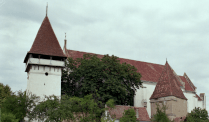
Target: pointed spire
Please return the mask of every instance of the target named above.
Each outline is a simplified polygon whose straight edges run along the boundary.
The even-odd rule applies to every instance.
[[[167,60],[164,67],[164,69],[160,77],[153,93],[151,97],[149,98],[152,99],[160,98],[162,97],[173,96],[184,99],[188,100],[187,99],[184,95],[179,85],[178,84],[178,80],[169,64],[168,64]]]
[[[47,16],[46,16],[43,21],[41,25],[31,48],[29,52],[28,53],[40,54],[44,55],[57,56],[62,57],[66,57],[63,52],[58,41],[51,25],[49,20]]]
[[[66,38],[66,34],[65,32],[65,36],[64,45],[64,50],[68,49],[67,48],[67,42]]]
[[[48,7],[48,3],[47,1],[46,12],[46,17],[47,15]]]
[[[68,56],[67,45],[66,32],[65,34],[64,44],[63,51],[66,56]]]

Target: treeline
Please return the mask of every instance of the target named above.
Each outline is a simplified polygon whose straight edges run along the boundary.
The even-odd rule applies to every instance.
[[[105,115],[105,110],[108,108],[100,109],[97,104],[92,97],[92,95],[87,95],[83,98],[73,97],[69,97],[66,95],[62,95],[61,99],[53,95],[51,96],[45,96],[45,100],[40,102],[40,98],[35,95],[31,93],[27,94],[25,90],[24,92],[18,90],[17,95],[11,91],[11,89],[8,85],[4,86],[3,84],[0,84],[0,94],[1,100],[0,104],[1,106],[1,114],[0,118],[2,122],[16,122],[23,121],[26,116],[29,120],[30,121],[35,119],[38,120],[48,122],[78,122],[76,121],[83,122],[99,122],[97,121],[105,122],[109,121],[110,122],[114,122],[115,118],[114,120],[108,116]],[[132,122],[136,122],[136,115],[134,109],[130,109],[124,112],[124,116],[119,120],[122,122],[126,122],[127,120]],[[106,104],[110,109],[114,109],[115,105],[114,104],[114,100],[110,99]],[[96,114],[102,114],[102,116],[98,118]]]

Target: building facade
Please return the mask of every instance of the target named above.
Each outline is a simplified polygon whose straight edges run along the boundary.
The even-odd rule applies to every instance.
[[[194,85],[189,78],[186,73],[182,76],[176,74],[175,72],[170,66],[166,60],[166,65],[163,65],[145,62],[132,60],[129,59],[119,58],[120,62],[121,63],[125,62],[136,67],[138,72],[142,75],[141,81],[143,82],[143,86],[137,89],[134,99],[134,106],[137,110],[141,108],[146,108],[146,110],[150,119],[156,111],[155,110],[156,107],[154,103],[165,103],[170,107],[167,111],[171,119],[172,118],[179,117],[185,115],[196,107],[205,108],[206,110],[206,97],[204,93],[197,95],[196,92],[197,89]],[[63,51],[61,48],[54,32],[47,16],[46,16],[43,21],[30,50],[26,55],[24,62],[26,64],[27,80],[27,90],[43,98],[45,94],[46,96],[52,95],[61,96],[61,71],[65,66],[64,62],[67,57],[78,58],[82,58],[87,52],[76,51],[67,49],[67,40],[65,39]],[[167,87],[170,84],[170,93],[163,93],[168,91]],[[100,59],[104,55],[97,54]],[[168,77],[162,80],[162,76]],[[167,74],[172,74],[171,76]],[[176,87],[171,87],[173,85]]]

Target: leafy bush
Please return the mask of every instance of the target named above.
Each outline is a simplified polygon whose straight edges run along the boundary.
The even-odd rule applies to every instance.
[[[10,96],[14,93],[10,90],[12,89],[7,85],[6,86],[1,83],[0,84],[0,109],[2,105],[2,104],[8,96]]]
[[[151,120],[154,122],[170,122],[170,121],[167,115],[166,114],[165,109],[166,111],[166,107],[163,103],[162,105],[163,105],[161,109],[159,108],[159,104],[156,103],[157,109],[156,107],[157,111],[156,113]]]
[[[2,112],[1,114],[0,121],[5,122],[19,122],[19,119],[16,119],[16,116],[11,113],[4,113]]]
[[[32,94],[32,98],[28,98],[28,96],[26,96],[26,92],[24,91],[23,93],[20,89],[20,92],[19,90],[16,96],[14,93],[6,97],[6,98],[2,104],[2,112],[5,113],[13,113],[11,114],[15,115],[16,119],[23,120],[26,115],[27,106],[29,108],[31,108],[33,105],[30,104],[34,104],[34,100],[38,98],[37,97],[33,95]]]
[[[120,118],[120,122],[136,122],[137,117],[136,119],[136,114],[133,108],[130,109],[126,110],[125,110],[122,117]]]
[[[197,122],[195,121],[202,122],[209,122],[208,117],[207,119],[208,115],[208,112],[204,109],[199,108],[198,106],[198,108],[194,107],[196,108],[192,110],[191,113],[188,113],[185,121],[188,122]]]
[[[99,118],[96,116],[97,114],[102,112],[106,110],[104,109],[100,109],[95,101],[92,96],[92,93],[91,95],[87,95],[83,97],[85,98],[71,97],[62,95],[61,100],[61,101],[55,96],[53,95],[48,97],[46,96],[44,97],[48,99],[39,103],[28,115],[29,120],[35,119],[35,118],[42,121],[44,120],[47,121],[52,121],[61,122],[64,120],[73,121],[78,120],[81,122],[89,122],[89,121],[93,122],[98,119],[102,121],[101,116]],[[106,104],[111,108],[114,107],[114,100],[110,99]],[[104,122],[106,121],[105,119]]]

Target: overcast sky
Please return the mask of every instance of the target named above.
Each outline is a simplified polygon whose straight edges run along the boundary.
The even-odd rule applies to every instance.
[[[64,0],[60,2],[54,0],[47,1],[45,0],[40,1],[24,0],[0,0],[0,82],[11,87],[12,91],[26,90],[27,84],[27,75],[23,61],[27,52],[31,47],[42,22],[46,14],[46,3],[48,2],[48,16],[54,31],[62,48],[64,45],[65,31],[67,34],[67,48],[73,50],[96,53],[97,54],[105,54],[114,55],[123,58],[165,65],[166,57],[168,62],[178,75],[182,75],[185,71],[191,80],[197,88],[197,94],[206,93],[207,100],[209,97],[209,76],[208,72],[209,66],[208,62],[209,44],[209,1],[204,0],[200,1],[180,0],[131,0],[131,2],[127,0]],[[207,110],[209,107],[209,102],[206,102]]]

